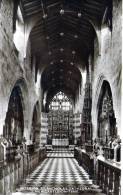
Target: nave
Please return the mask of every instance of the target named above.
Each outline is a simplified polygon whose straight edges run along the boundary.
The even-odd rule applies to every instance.
[[[91,194],[100,195],[104,195],[99,188],[98,189],[96,185],[94,185],[92,180],[82,166],[80,166],[74,157],[74,152],[67,149],[61,148],[63,149],[58,148],[60,149],[54,149],[53,151],[47,152],[47,158],[32,172],[16,190],[17,192],[13,193],[13,195],[22,195],[26,194],[27,195],[32,194],[36,195],[41,194],[41,195],[46,194],[48,195],[53,194],[65,194],[69,193],[74,195],[83,194],[89,195]]]
[[[75,195],[84,193],[84,195],[104,193],[107,195],[121,195],[122,187],[121,183],[122,179],[121,169],[122,163],[121,159],[122,133],[122,119],[121,115],[122,95],[122,15],[122,0],[0,0],[0,195],[16,195],[63,194],[67,194],[71,193]]]

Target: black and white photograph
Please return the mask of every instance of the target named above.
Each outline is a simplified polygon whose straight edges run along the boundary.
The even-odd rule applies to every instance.
[[[122,26],[123,22],[122,13],[122,0],[0,0],[0,195],[121,195],[123,191],[122,164],[122,133],[123,129],[122,106],[123,95],[122,90]]]

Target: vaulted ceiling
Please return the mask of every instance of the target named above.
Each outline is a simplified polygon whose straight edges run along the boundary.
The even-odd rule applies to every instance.
[[[31,21],[36,15],[38,19],[36,24],[31,31],[30,38],[32,50],[32,54],[38,57],[39,61],[39,69],[46,65],[42,78],[42,84],[44,91],[48,91],[47,92],[49,99],[56,93],[61,90],[69,94],[74,97],[81,81],[81,78],[78,66],[82,68],[87,68],[88,64],[88,60],[89,54],[93,52],[94,41],[96,34],[93,26],[100,28],[104,14],[105,12],[108,15],[110,12],[110,4],[111,0],[21,0],[21,7],[23,15],[25,21],[30,19]],[[104,11],[109,10],[106,12]]]

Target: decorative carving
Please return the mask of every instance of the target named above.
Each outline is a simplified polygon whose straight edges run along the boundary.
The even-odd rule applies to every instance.
[[[53,99],[49,106],[50,110],[48,117],[49,129],[48,137],[51,139],[56,138],[58,139],[63,138],[67,138],[71,139],[72,135],[73,128],[73,118],[72,105],[70,101],[64,93],[60,92],[53,98]]]
[[[110,136],[114,137],[117,134],[116,129],[116,120],[114,114],[112,98],[111,91],[108,83],[105,81],[102,88],[102,94],[99,105],[98,120],[98,136],[101,142],[107,143],[109,139]]]
[[[84,144],[86,142],[92,142],[92,129],[91,116],[91,112],[92,96],[92,90],[91,83],[89,81],[89,79],[88,79],[85,86],[85,92],[84,103],[82,115],[82,124],[81,128],[82,126],[81,134],[82,144]]]

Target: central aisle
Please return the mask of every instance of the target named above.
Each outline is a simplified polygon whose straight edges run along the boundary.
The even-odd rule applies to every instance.
[[[33,187],[38,186],[36,187],[41,187],[45,185],[47,186],[48,185],[54,186],[56,187],[62,185],[62,186],[71,185],[75,185],[92,184],[92,181],[90,180],[88,175],[83,168],[78,165],[77,161],[73,158],[73,154],[71,152],[63,151],[58,152],[54,151],[55,152],[49,153],[47,154],[48,158],[46,158],[43,162],[31,175],[29,179],[27,179],[27,181],[26,185],[29,187]]]
[[[18,193],[13,193],[21,195],[26,194],[28,195],[31,194],[37,195],[38,194],[44,195],[42,194],[64,194],[68,193],[73,194],[77,194],[84,191],[84,192],[90,190],[92,185],[92,180],[89,179],[89,176],[85,170],[80,166],[79,165],[77,161],[75,160],[74,155],[71,151],[65,150],[55,150],[47,153],[47,158],[34,170],[32,174],[30,174],[23,185],[19,188]]]

